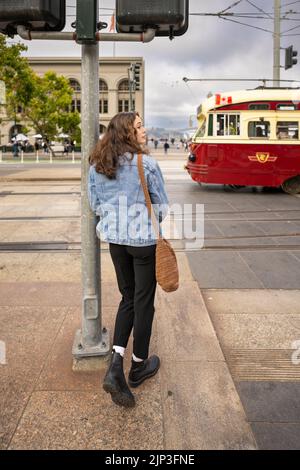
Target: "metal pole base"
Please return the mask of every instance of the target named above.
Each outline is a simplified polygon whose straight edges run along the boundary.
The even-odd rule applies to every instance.
[[[75,358],[79,358],[97,356],[101,356],[106,355],[110,352],[110,347],[109,334],[105,327],[103,328],[101,342],[98,344],[93,346],[83,345],[82,338],[82,334],[81,330],[77,330],[75,336],[72,351],[72,353]]]

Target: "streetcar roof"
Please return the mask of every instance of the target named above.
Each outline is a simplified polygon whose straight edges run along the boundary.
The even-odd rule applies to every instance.
[[[300,88],[289,89],[261,88],[262,89],[245,90],[217,93],[203,101],[198,110],[198,115],[205,114],[211,110],[234,104],[239,104],[249,102],[253,102],[264,101],[268,102],[275,101],[287,101],[300,102]]]

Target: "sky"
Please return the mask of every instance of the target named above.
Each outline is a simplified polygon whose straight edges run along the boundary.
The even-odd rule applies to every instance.
[[[189,26],[187,32],[171,41],[167,38],[156,38],[148,44],[138,43],[115,43],[115,56],[142,56],[145,61],[145,123],[146,127],[187,128],[191,120],[196,127],[196,108],[206,97],[209,92],[216,93],[247,88],[254,88],[263,82],[184,82],[182,77],[197,78],[261,79],[273,77],[273,28],[274,0],[189,0]],[[299,51],[298,64],[287,71],[281,68],[281,79],[292,80],[300,80],[300,0],[282,0],[282,14],[289,19],[281,21],[281,32],[285,34],[281,39],[282,49],[291,45]],[[23,55],[30,57],[37,56],[81,56],[81,46],[69,41],[24,41],[28,47],[28,51]],[[115,7],[115,0],[99,0],[100,20],[110,23],[111,17]],[[249,13],[250,18],[229,17],[225,20],[216,16],[197,16],[190,13],[217,13],[227,9],[227,13]],[[67,0],[67,22],[65,31],[72,30],[70,23],[75,20],[76,0]],[[113,42],[100,44],[100,56],[113,56]],[[264,10],[266,19],[252,18],[263,15],[260,10]],[[250,27],[233,22],[228,19],[252,25]],[[281,64],[284,65],[284,51],[281,50]],[[300,86],[295,82],[284,86]],[[255,27],[269,30],[269,32],[254,28]],[[15,36],[14,42],[20,38]],[[298,27],[286,33],[283,32]]]

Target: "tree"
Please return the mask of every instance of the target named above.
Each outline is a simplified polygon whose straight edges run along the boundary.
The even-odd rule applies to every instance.
[[[27,59],[20,56],[21,53],[27,49],[23,44],[12,44],[11,46],[7,46],[5,36],[0,34],[0,75],[6,86],[6,110],[7,118],[15,121],[16,122],[19,120],[17,115],[19,103],[27,102],[31,97],[33,93],[33,72],[28,63]]]
[[[45,137],[50,141],[54,139],[60,132],[64,132],[74,134],[79,131],[80,116],[78,112],[69,112],[72,101],[73,92],[68,80],[62,76],[58,76],[56,73],[49,71],[42,77],[34,76],[34,92],[28,102],[23,105],[22,114],[26,121],[30,122],[36,131]]]
[[[69,136],[72,141],[76,141],[77,143],[81,143],[81,129],[78,124],[79,124],[80,120],[80,116],[78,112],[74,112],[70,113],[70,112],[64,116],[62,121],[60,124],[62,131],[63,132],[69,135]]]
[[[80,141],[80,131],[79,126],[80,120],[80,116],[78,112],[70,112],[72,100],[73,91],[67,79],[53,72],[49,71],[42,77],[38,76],[31,68],[27,59],[19,55],[28,48],[21,44],[14,44],[9,47],[6,43],[6,38],[0,34],[0,75],[5,83],[6,87],[6,99],[7,103],[6,110],[8,118],[18,121],[22,120],[27,127],[33,128],[36,133],[39,133],[49,141],[53,140],[55,136],[62,132],[66,132],[72,137]]]

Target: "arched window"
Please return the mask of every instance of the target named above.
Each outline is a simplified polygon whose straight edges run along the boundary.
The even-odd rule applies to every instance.
[[[99,127],[99,131],[100,135],[104,134],[106,131],[106,127],[102,124],[100,124]]]
[[[9,140],[11,143],[12,138],[16,136],[18,134],[22,132],[22,126],[18,124],[16,124],[12,126],[9,131]]]
[[[81,92],[81,87],[79,82],[75,79],[69,79],[70,86],[71,86],[75,93]]]
[[[128,79],[123,79],[119,84],[118,88],[119,92],[124,91],[129,91],[129,83]]]
[[[122,80],[121,80],[118,86],[118,112],[126,112],[130,111],[130,100],[129,83],[128,79],[124,79]],[[136,99],[132,98],[133,110],[135,109],[135,100]],[[132,97],[134,97],[134,92],[132,92]]]
[[[102,91],[108,91],[108,87],[106,82],[102,79],[100,79],[99,82],[99,90]]]
[[[107,114],[108,112],[108,87],[106,82],[102,79],[100,79],[99,82],[99,91],[100,95],[99,104],[99,113],[102,114]]]

